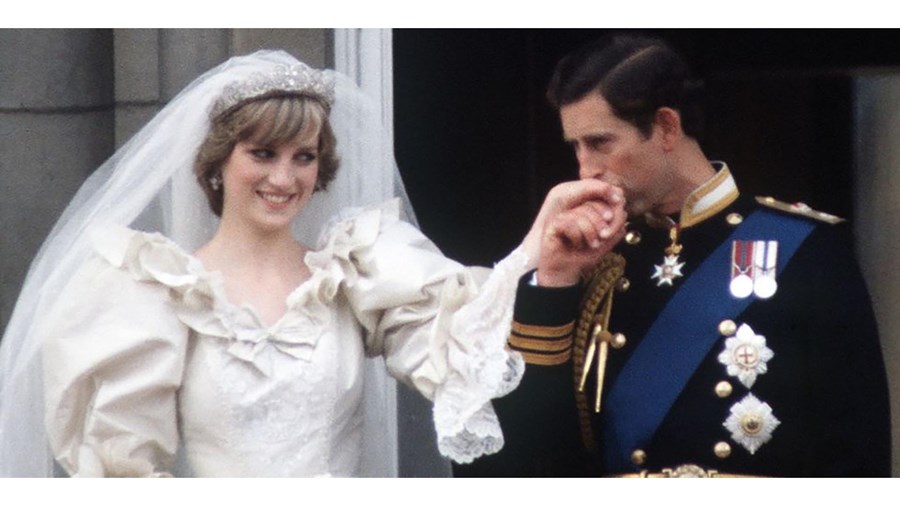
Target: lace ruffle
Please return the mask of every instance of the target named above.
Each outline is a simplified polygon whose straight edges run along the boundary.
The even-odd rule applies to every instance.
[[[394,198],[380,206],[366,209],[358,208],[348,209],[333,218],[325,227],[326,233],[319,239],[317,250],[308,252],[305,259],[319,285],[322,292],[330,301],[335,295],[341,282],[353,287],[360,275],[359,266],[355,257],[374,245],[381,230],[399,221],[400,200]]]
[[[528,259],[523,250],[517,249],[497,265],[475,299],[462,307],[454,317],[451,326],[452,339],[449,344],[448,357],[450,372],[445,383],[435,396],[434,416],[439,448],[442,454],[460,463],[468,463],[480,456],[495,453],[503,447],[503,438],[496,415],[490,403],[491,399],[504,396],[518,386],[524,371],[524,361],[519,353],[509,350],[506,344],[510,330],[517,280],[525,272]]]
[[[275,326],[268,328],[261,324],[253,311],[246,307],[236,307],[227,302],[221,277],[215,273],[206,272],[199,260],[184,251],[174,242],[158,233],[146,233],[119,227],[93,233],[94,250],[110,264],[127,272],[137,281],[158,283],[170,289],[177,317],[186,325],[200,334],[228,342],[227,352],[238,359],[252,364],[264,374],[269,374],[267,364],[257,359],[264,348],[271,347],[299,359],[308,359],[315,347],[323,322],[318,322],[315,312],[306,313],[289,310]]]
[[[471,463],[475,459],[481,456],[493,454],[501,450],[504,444],[503,435],[496,415],[491,404],[487,403],[465,420],[462,430],[447,436],[441,436],[439,430],[438,447],[440,453],[458,463],[463,464]],[[437,417],[437,410],[434,415]]]

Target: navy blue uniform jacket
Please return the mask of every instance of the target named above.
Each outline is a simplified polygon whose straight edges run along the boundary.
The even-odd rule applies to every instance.
[[[494,402],[507,443],[501,452],[455,470],[457,476],[605,476],[646,470],[652,473],[690,463],[723,473],[769,476],[887,476],[890,472],[890,431],[888,391],[880,344],[867,290],[855,259],[849,226],[845,223],[835,225],[812,220],[815,226],[778,277],[778,290],[771,299],[754,299],[734,323],[750,325],[755,333],[764,336],[773,356],[750,390],[729,374],[717,358],[724,348],[725,337],[720,338],[698,366],[644,448],[644,459],[611,468],[602,456],[607,416],[616,406],[604,405],[600,415],[589,414],[596,447],[584,448],[574,396],[572,359],[558,365],[528,365],[520,388]],[[675,280],[674,286],[658,286],[652,275],[670,241],[666,231],[641,224],[630,226],[642,236],[639,244],[621,244],[616,251],[626,258],[625,276],[631,287],[615,294],[609,330],[626,335],[627,345],[609,351],[605,387],[609,389],[652,323],[684,279]],[[514,317],[517,324],[555,328],[577,319],[585,287],[550,289],[531,286],[525,277],[520,284]],[[746,216],[761,206],[753,198],[741,197],[723,211],[681,232],[683,272],[686,277],[733,231],[725,216],[734,213]],[[779,422],[770,440],[751,454],[723,427],[733,405],[750,393],[770,406]],[[661,356],[642,373],[652,376],[667,368],[667,357]],[[724,396],[716,394],[716,386],[727,381],[733,392]],[[588,379],[586,397],[593,406],[593,371]],[[706,293],[698,294],[695,305],[709,304]],[[716,329],[696,329],[705,333]]]

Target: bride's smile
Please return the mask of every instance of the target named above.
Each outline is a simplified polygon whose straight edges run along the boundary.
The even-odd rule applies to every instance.
[[[306,132],[300,134],[294,140],[275,146],[267,146],[252,139],[238,142],[222,168],[224,197],[222,219],[228,221],[234,220],[269,230],[289,227],[292,221],[303,209],[314,191],[318,175],[318,132]]]

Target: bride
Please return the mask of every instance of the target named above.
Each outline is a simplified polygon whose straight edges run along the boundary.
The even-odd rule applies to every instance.
[[[52,475],[54,460],[71,476],[165,476],[176,472],[201,476],[348,476],[390,473],[378,465],[391,450],[379,432],[387,430],[377,365],[365,357],[382,356],[388,372],[432,400],[440,453],[462,463],[502,448],[502,434],[489,401],[516,387],[524,367],[520,356],[506,348],[516,283],[533,265],[546,218],[577,201],[549,198],[524,242],[485,277],[442,256],[435,246],[405,220],[400,199],[379,203],[366,192],[395,182],[394,168],[370,167],[381,158],[377,118],[357,88],[335,72],[314,70],[283,52],[265,51],[229,60],[194,81],[85,183],[50,235],[33,264],[0,350],[0,475]]]

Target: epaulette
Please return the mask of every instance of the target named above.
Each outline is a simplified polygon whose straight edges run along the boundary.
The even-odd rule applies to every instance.
[[[756,201],[760,204],[767,207],[792,214],[802,216],[833,225],[846,221],[843,218],[823,212],[815,210],[803,202],[798,202],[793,204],[780,201],[768,196],[766,197],[756,197]]]

